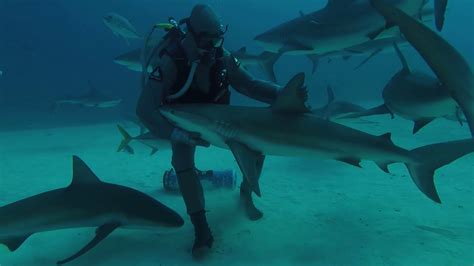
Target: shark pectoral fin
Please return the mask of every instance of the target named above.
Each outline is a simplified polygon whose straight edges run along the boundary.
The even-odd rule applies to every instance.
[[[251,189],[254,191],[257,196],[261,197],[261,193],[259,185],[259,180],[261,173],[265,156],[259,152],[252,150],[245,145],[236,141],[230,140],[226,142],[233,154],[244,176],[250,185]]]
[[[158,153],[158,149],[157,148],[153,148],[151,152],[150,151],[150,156],[154,155],[154,153],[155,155],[157,151]]]
[[[362,159],[356,158],[352,158],[348,157],[350,158],[341,158],[337,159],[337,160],[351,165],[359,168],[362,168],[360,164],[361,160]]]
[[[12,252],[16,250],[23,244],[25,240],[33,234],[27,234],[29,235],[17,236],[2,238],[0,240],[0,244],[4,244]]]
[[[271,107],[273,112],[294,113],[306,113],[311,111],[305,104],[307,99],[307,89],[303,86],[305,77],[304,73],[300,73],[295,75],[280,92],[274,103],[273,103]]]
[[[413,134],[415,134],[421,129],[428,124],[434,120],[434,118],[424,118],[426,119],[421,119],[414,121]]]
[[[93,248],[103,240],[109,235],[116,229],[121,225],[118,223],[109,223],[101,226],[96,229],[96,234],[95,236],[89,243],[76,253],[66,259],[57,262],[58,265],[62,265],[71,261],[81,256],[86,253]]]

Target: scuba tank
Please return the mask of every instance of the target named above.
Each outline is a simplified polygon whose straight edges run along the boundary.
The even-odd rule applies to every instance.
[[[143,47],[141,53],[142,73],[141,78],[141,84],[142,88],[144,88],[149,77],[149,67],[153,65],[152,60],[157,60],[160,51],[167,47],[172,41],[180,41],[184,36],[184,32],[179,25],[183,24],[185,20],[183,20],[178,23],[174,18],[170,17],[168,20],[168,23],[159,23],[154,25],[150,31],[145,39]],[[161,29],[167,32],[161,39],[159,43],[153,47],[150,47],[153,34],[157,29]],[[154,62],[155,64],[158,62]]]

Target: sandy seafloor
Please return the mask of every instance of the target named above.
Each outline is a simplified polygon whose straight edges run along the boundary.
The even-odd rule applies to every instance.
[[[163,192],[161,180],[163,172],[170,168],[170,151],[162,151],[153,156],[149,156],[149,149],[134,142],[135,155],[115,152],[120,139],[115,122],[69,126],[42,126],[41,115],[23,116],[20,121],[33,121],[29,125],[10,127],[3,123],[0,133],[0,206],[46,191],[67,186],[71,179],[71,155],[79,155],[102,180],[131,187],[147,193],[181,213],[187,222],[181,229],[159,231],[117,230],[92,251],[67,265],[320,265],[437,265],[470,266],[474,264],[474,153],[436,171],[435,179],[443,204],[435,204],[418,191],[402,164],[395,164],[390,167],[392,174],[385,174],[371,162],[364,161],[362,170],[336,161],[313,160],[306,158],[267,157],[261,179],[262,197],[255,202],[265,213],[264,219],[256,222],[247,221],[237,207],[238,190],[210,190],[206,192],[208,218],[215,237],[213,251],[206,259],[198,262],[192,260],[190,252],[194,234],[181,197]],[[76,252],[94,236],[94,228],[83,228],[33,234],[16,252],[11,253],[4,246],[0,246],[0,266],[50,265]],[[426,144],[469,137],[467,126],[461,127],[455,122],[440,119],[429,125],[415,136],[411,135],[411,122],[398,118],[391,120],[386,116],[377,116],[348,124],[374,134],[392,132],[394,142],[402,147],[413,148]],[[230,151],[216,148],[201,149],[197,153],[197,166],[202,169],[238,169]],[[134,134],[139,131],[134,125],[120,120]],[[8,112],[9,121],[18,121],[14,112]]]

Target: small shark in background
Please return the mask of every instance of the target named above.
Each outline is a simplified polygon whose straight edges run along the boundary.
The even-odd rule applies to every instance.
[[[56,100],[53,106],[53,110],[56,111],[62,104],[78,105],[82,107],[95,108],[110,108],[114,107],[118,105],[122,102],[122,99],[116,98],[111,98],[104,95],[94,87],[92,83],[89,80],[89,86],[90,88],[88,92],[82,96],[65,98],[64,99]]]
[[[150,156],[154,154],[160,150],[171,150],[171,144],[170,140],[166,139],[158,138],[148,131],[149,132],[142,133],[136,137],[132,137],[121,125],[117,125],[118,129],[121,134],[123,138],[117,150],[118,152],[126,150],[130,151],[129,143],[132,141],[137,141],[143,144],[152,149]]]
[[[351,118],[375,115],[386,114],[397,115],[414,122],[413,133],[414,135],[422,128],[435,119],[442,117],[450,119],[455,116],[462,126],[462,112],[458,105],[449,92],[440,82],[437,78],[425,74],[421,72],[412,71],[409,66],[406,59],[396,44],[394,44],[395,50],[402,64],[403,68],[397,73],[392,78],[385,87],[382,94],[384,100],[384,104],[362,112],[348,115],[346,118]]]
[[[254,65],[259,66],[267,77],[273,81],[277,80],[276,79],[273,69],[274,64],[278,59],[280,55],[268,52],[264,52],[258,55],[252,55],[247,53],[246,48],[247,47],[243,47],[238,50],[230,53],[234,56],[239,60],[243,67],[248,67]],[[138,48],[115,57],[114,63],[121,65],[133,71],[140,72],[142,71],[142,67],[141,58],[142,49]],[[153,60],[150,64],[148,68],[148,72],[151,72],[154,66],[158,65],[158,60]]]
[[[337,120],[346,116],[350,114],[357,113],[365,112],[366,108],[349,102],[341,101],[336,101],[334,96],[334,92],[331,86],[328,84],[327,89],[328,100],[326,105],[320,108],[312,110],[312,113],[322,118],[330,120]]]
[[[59,261],[58,264],[64,264],[81,256],[96,246],[117,228],[125,228],[155,230],[163,228],[181,227],[185,222],[178,213],[151,197],[134,189],[114,184],[102,182],[79,157],[73,155],[73,179],[69,187],[49,191],[0,207],[0,243],[6,245],[11,252],[17,250],[27,238],[36,233],[70,228],[97,227],[94,239],[72,256],[64,260]]]
[[[204,140],[218,147],[231,150],[244,176],[248,181],[253,191],[260,197],[261,193],[259,180],[266,155],[295,156],[299,157],[331,159],[338,160],[359,167],[362,159],[372,160],[385,172],[389,172],[388,165],[398,162],[404,163],[407,167],[414,183],[427,197],[436,202],[441,202],[434,183],[434,172],[439,168],[467,154],[474,152],[474,139],[469,139],[423,146],[410,151],[396,145],[392,142],[390,133],[379,136],[373,135],[311,115],[309,109],[306,105],[307,93],[304,87],[304,73],[300,73],[289,81],[270,108],[264,107],[250,107],[207,104],[188,104],[163,106],[159,110],[170,122],[186,131],[196,133]]]
[[[380,0],[370,0],[372,6],[386,18],[387,24],[396,25],[404,35],[410,44],[416,49],[439,79],[446,94],[450,95],[457,103],[463,112],[468,122],[472,136],[474,137],[474,75],[466,59],[450,44],[435,32],[429,28],[401,10]]]
[[[124,39],[127,43],[129,46],[129,39],[142,39],[142,37],[137,31],[133,25],[129,22],[129,20],[122,16],[115,13],[109,13],[103,17],[103,21],[108,28],[112,30],[113,33],[117,36],[123,37]]]

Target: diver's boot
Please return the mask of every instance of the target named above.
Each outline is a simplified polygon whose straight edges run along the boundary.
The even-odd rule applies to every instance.
[[[240,188],[240,203],[241,205],[244,209],[248,218],[253,221],[259,220],[263,217],[263,213],[260,210],[255,207],[252,197],[252,192],[247,182],[243,181]]]
[[[192,253],[193,257],[197,258],[201,257],[207,253],[212,246],[214,239],[211,232],[206,219],[205,211],[203,210],[197,212],[190,215],[194,227],[195,233],[195,240],[192,249]]]

